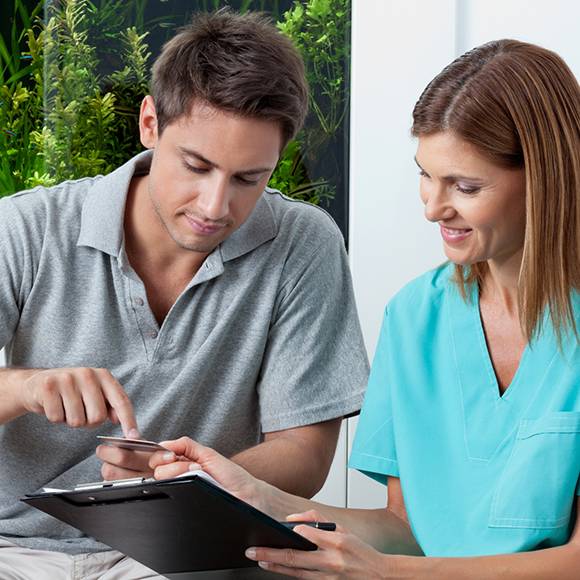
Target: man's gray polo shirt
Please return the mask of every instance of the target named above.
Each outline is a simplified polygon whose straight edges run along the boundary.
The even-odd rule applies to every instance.
[[[0,345],[6,345],[8,365],[39,368],[83,366],[108,368],[121,383],[133,403],[141,435],[149,440],[165,440],[187,435],[230,456],[261,441],[264,432],[283,430],[350,414],[360,409],[369,368],[356,312],[348,265],[341,234],[326,212],[267,189],[247,221],[210,254],[159,327],[149,307],[144,285],[132,269],[125,255],[122,224],[126,192],[132,176],[147,173],[151,156],[147,151],[110,175],[65,183],[50,189],[39,188],[0,200]],[[104,549],[99,544],[18,501],[20,497],[45,486],[68,488],[78,483],[100,479],[100,462],[95,454],[97,435],[121,435],[120,427],[107,422],[93,432],[49,423],[45,417],[27,414],[0,428],[0,535],[25,546],[77,553]]]

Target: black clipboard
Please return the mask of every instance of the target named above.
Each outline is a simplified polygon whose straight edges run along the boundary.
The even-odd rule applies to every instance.
[[[70,491],[51,491],[27,495],[22,501],[64,522],[163,575],[202,571],[253,567],[258,565],[245,557],[244,552],[249,546],[258,546],[315,550],[317,546],[271,517],[236,497],[204,478],[195,474],[177,478],[96,489],[85,489]]]

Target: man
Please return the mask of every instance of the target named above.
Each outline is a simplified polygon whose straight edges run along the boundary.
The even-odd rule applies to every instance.
[[[341,418],[360,409],[368,371],[341,234],[324,211],[265,188],[275,164],[305,118],[308,97],[302,61],[291,43],[259,16],[222,11],[196,20],[166,45],[152,72],[152,93],[142,104],[140,122],[141,141],[149,150],[108,176],[81,180],[13,195],[0,203],[0,345],[5,345],[9,367],[0,373],[0,539],[0,577],[57,579],[56,571],[94,565],[98,579],[158,577],[108,548],[18,501],[23,495],[44,487],[69,488],[80,482],[152,475],[148,455],[101,445],[95,454],[96,435],[120,435],[131,436],[164,441],[185,434],[227,455],[251,473],[293,493],[311,497],[322,486],[333,457]],[[43,563],[27,574],[25,565],[38,560]]]

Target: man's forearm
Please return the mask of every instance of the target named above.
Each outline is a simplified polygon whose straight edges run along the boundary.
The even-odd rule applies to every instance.
[[[231,460],[245,469],[254,476],[290,493],[304,497],[311,497],[317,493],[325,481],[328,471],[315,464],[312,458],[304,447],[294,441],[284,440],[276,440],[266,441],[252,448],[246,450],[232,457]]]
[[[22,384],[26,379],[34,374],[38,370],[34,369],[18,369],[0,368],[0,425],[7,423],[27,412],[22,403],[20,395]]]
[[[254,476],[290,493],[304,497],[311,497],[320,490],[325,481],[333,459],[341,423],[341,419],[335,419],[330,421],[266,435],[266,441],[229,458]]]

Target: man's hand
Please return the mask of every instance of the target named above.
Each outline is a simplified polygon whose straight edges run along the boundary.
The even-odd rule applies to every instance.
[[[53,423],[64,423],[73,428],[83,427],[87,429],[96,428],[109,418],[114,423],[120,423],[127,438],[138,438],[139,434],[131,403],[122,387],[109,371],[104,369],[82,368],[66,368],[39,371],[29,377],[23,382],[22,389],[23,405],[27,411],[38,414],[44,414]],[[150,454],[133,452],[102,445],[97,450],[97,454],[104,463],[102,470],[104,479],[118,479],[142,476],[151,477],[153,472],[148,466]]]
[[[104,480],[111,480],[141,477],[149,478],[153,477],[153,469],[149,467],[149,461],[151,457],[151,453],[133,451],[107,445],[100,445],[96,451],[97,455],[104,463],[101,470]]]
[[[80,367],[44,370],[34,372],[24,379],[20,392],[20,400],[24,411],[46,415],[47,419],[56,424],[64,423],[70,427],[92,429],[96,428],[109,418],[113,423],[120,424],[126,437],[134,438],[139,437],[136,421],[130,400],[122,387],[108,370]]]

